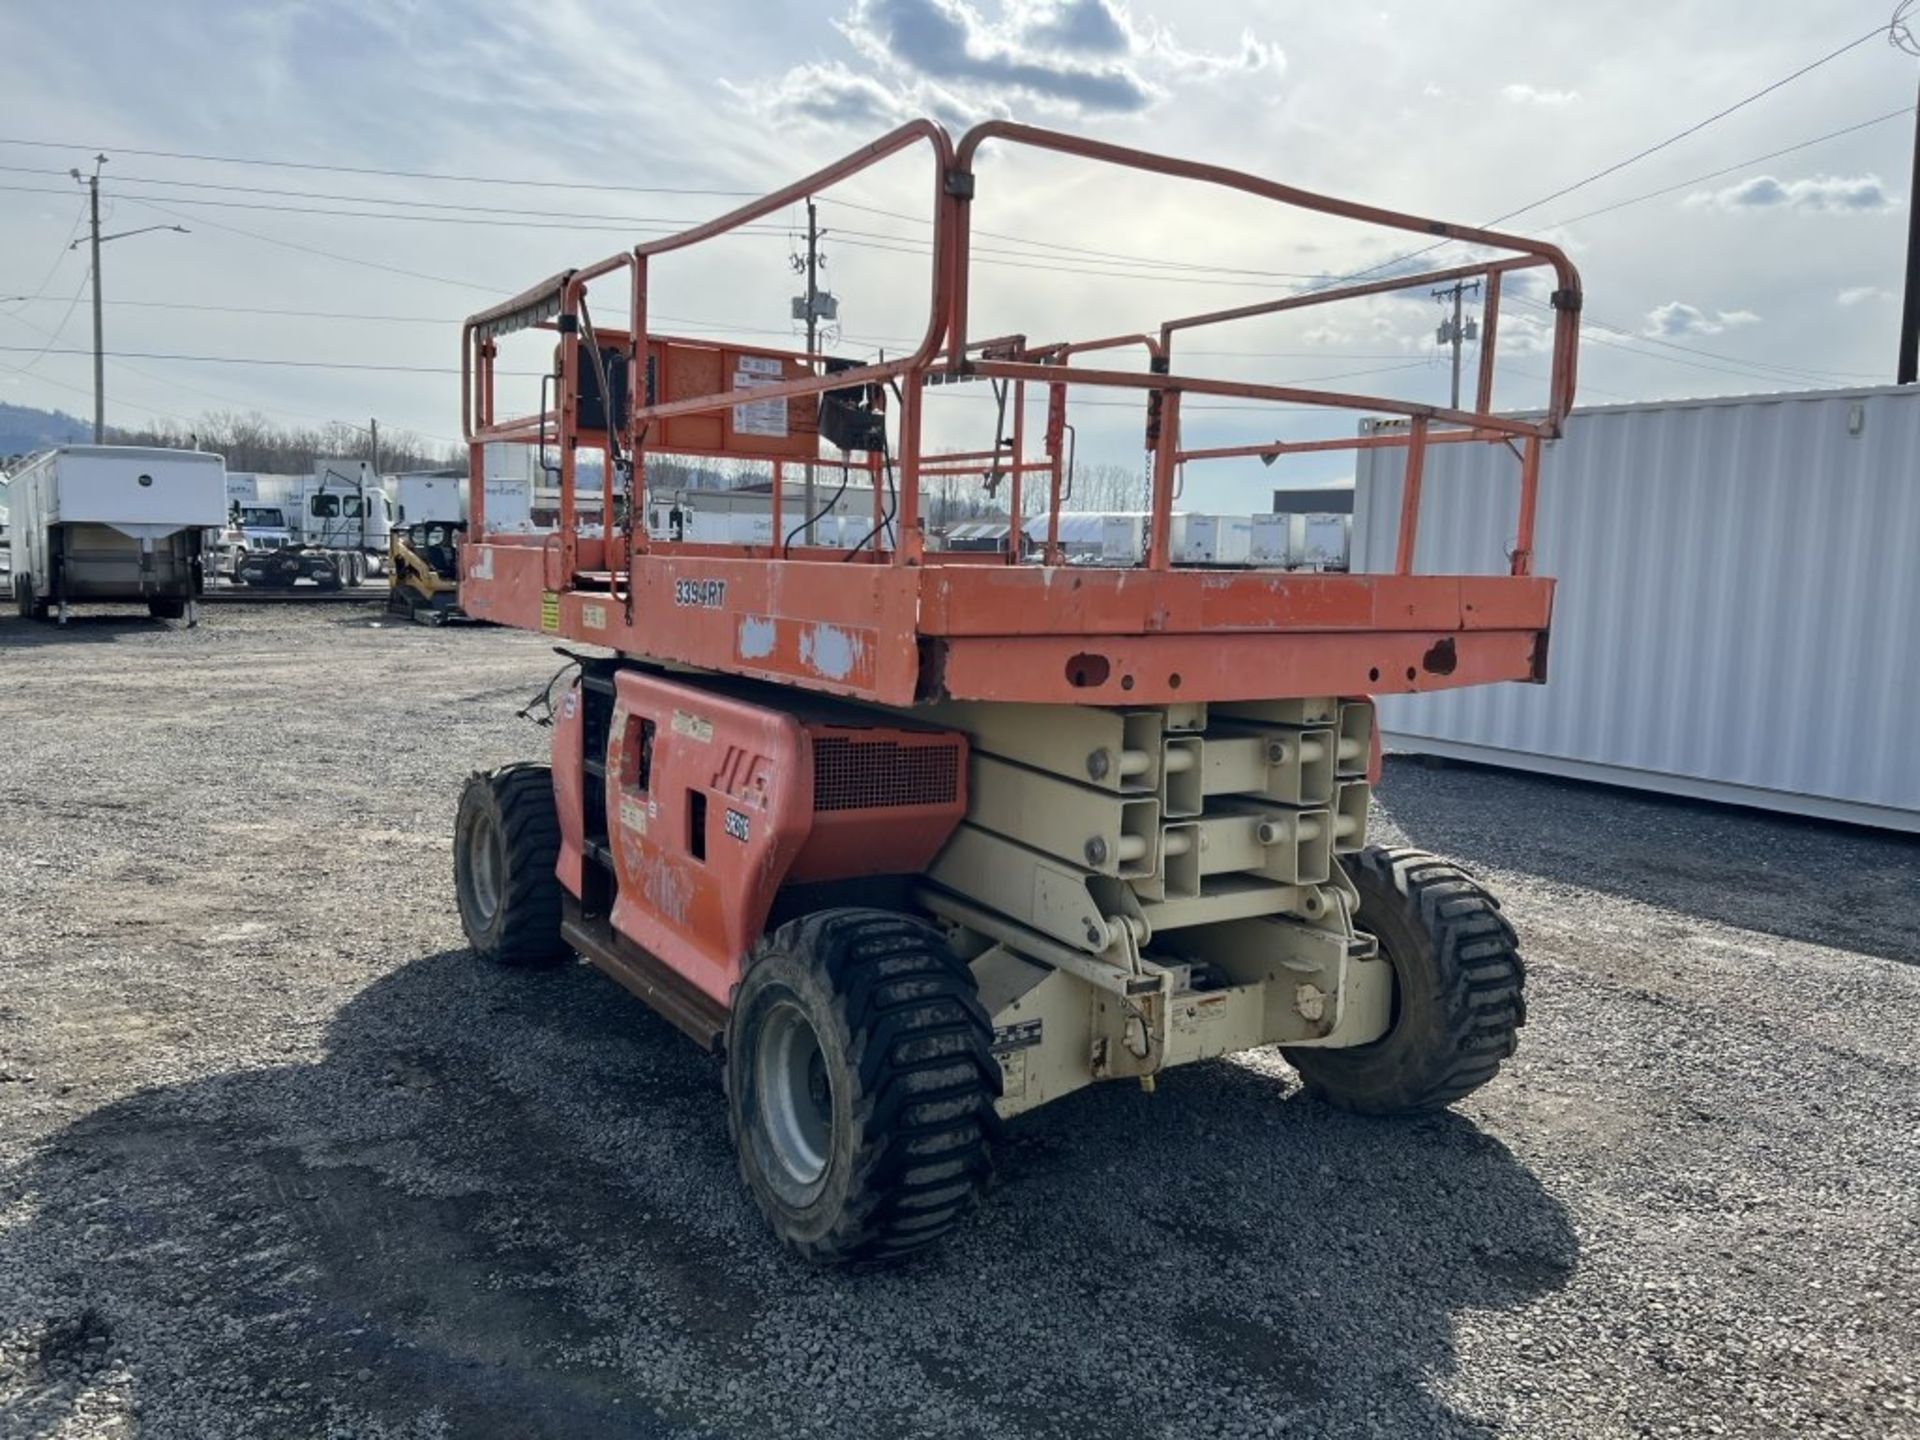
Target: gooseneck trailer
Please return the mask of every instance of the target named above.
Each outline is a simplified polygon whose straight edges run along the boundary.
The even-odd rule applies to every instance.
[[[1274,1044],[1326,1101],[1369,1114],[1417,1111],[1454,1102],[1496,1074],[1524,1018],[1522,959],[1494,897],[1443,858],[1367,844],[1369,793],[1379,765],[1371,696],[1543,678],[1553,582],[1532,573],[1531,531],[1541,452],[1573,398],[1579,280],[1552,245],[1329,198],[1229,170],[996,120],[959,139],[923,120],[720,219],[555,276],[469,319],[463,330],[463,412],[473,465],[460,601],[469,614],[612,652],[582,660],[555,702],[550,762],[471,776],[457,810],[454,872],[460,915],[474,951],[510,965],[586,956],[723,1060],[730,1121],[744,1180],[777,1235],[819,1261],[889,1259],[950,1232],[982,1193],[1001,1121],[1102,1079],[1151,1083],[1167,1067]],[[1262,199],[1415,237],[1467,242],[1475,258],[1418,275],[1362,280],[1170,320],[1144,333],[1055,343],[969,332],[970,214],[983,145],[1023,147]],[[657,331],[651,322],[653,261],[738,230],[915,148],[925,154],[934,251],[924,331],[909,353],[872,365]],[[1168,537],[1181,466],[1213,459],[1385,444],[1405,447],[1409,480],[1390,574],[1180,569]],[[1486,337],[1476,402],[1466,409],[1192,374],[1178,364],[1189,331],[1459,278],[1486,283]],[[1136,566],[1064,566],[1056,532],[1070,477],[1070,400],[1137,401],[1153,466],[1144,558]],[[1431,447],[1456,442],[1509,446],[1518,500],[1507,575],[1414,574],[1422,463]],[[774,544],[724,545],[657,539],[645,527],[648,463],[663,455],[760,460],[773,470]],[[1493,366],[1503,278],[1544,267],[1555,309],[1549,406],[1533,419],[1493,411]],[[1358,438],[1204,447],[1188,437],[1187,397],[1406,417],[1405,431]],[[1006,486],[1009,513],[1043,486],[1044,536],[1012,526],[1001,552],[936,552],[925,543],[920,499],[930,481],[967,469]],[[490,530],[482,492],[488,444],[536,445],[556,466],[561,524],[544,536]],[[780,512],[784,476],[811,462],[863,473],[873,495],[870,533],[832,547],[799,544],[807,516]],[[1013,434],[978,452],[926,454],[923,415],[939,388],[970,383],[1012,393]],[[523,331],[550,368],[537,412],[496,409],[501,345]],[[1023,429],[1029,394],[1046,407],[1040,435]],[[581,451],[598,455],[583,496]]]
[[[23,618],[55,617],[64,626],[75,603],[144,604],[155,618],[192,620],[205,580],[205,535],[225,524],[224,461],[219,455],[163,448],[79,445],[58,447],[33,458],[9,479],[11,579],[16,607]]]

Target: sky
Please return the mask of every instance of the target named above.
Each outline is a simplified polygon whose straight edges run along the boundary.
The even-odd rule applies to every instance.
[[[1893,378],[1919,61],[1885,42],[1889,0],[1546,6],[1487,0],[1383,8],[1286,0],[834,0],[830,3],[386,0],[176,0],[162,7],[68,0],[0,8],[0,52],[13,56],[0,125],[0,400],[90,414],[91,358],[81,189],[67,171],[101,166],[106,232],[184,224],[108,243],[103,258],[109,423],[181,422],[211,410],[257,410],[285,423],[367,419],[449,444],[458,439],[458,320],[498,298],[779,186],[919,115],[951,129],[1002,116],[1228,166],[1324,193],[1474,225],[1517,211],[1502,227],[1563,245],[1581,269],[1586,297],[1580,404],[1886,383]],[[1154,327],[1165,317],[1249,303],[1403,256],[1423,241],[1210,190],[989,145],[979,166],[971,333],[1070,339]],[[1218,328],[1188,342],[1181,366],[1193,372],[1445,403],[1450,377],[1434,331],[1441,309],[1425,290]],[[930,167],[921,149],[820,196],[824,282],[839,300],[838,353],[904,350],[926,325]],[[658,266],[651,308],[674,333],[788,345],[805,219],[799,210]],[[1352,473],[1350,455],[1190,466],[1191,504],[1256,511],[1272,483],[1333,483]],[[1277,414],[1192,400],[1183,438],[1196,446],[1354,433],[1351,413]],[[1536,406],[1546,393],[1542,289],[1508,307],[1498,354],[1501,408]],[[1074,413],[1080,459],[1138,467],[1142,442],[1137,402],[1083,391]],[[944,393],[929,411],[933,445],[985,445],[997,413],[984,385]],[[528,388],[545,357],[526,336],[503,362]]]

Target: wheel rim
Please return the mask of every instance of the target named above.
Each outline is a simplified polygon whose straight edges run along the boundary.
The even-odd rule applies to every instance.
[[[831,1144],[833,1099],[831,1081],[815,1026],[798,1004],[782,999],[769,1010],[755,1043],[754,1076],[760,1122],[772,1153],[791,1180],[804,1187],[818,1183],[827,1168]]]
[[[475,815],[465,853],[469,898],[477,927],[483,929],[491,924],[499,908],[505,866],[501,833],[491,814],[481,811]]]
[[[1387,965],[1390,982],[1388,1015],[1386,1028],[1379,1038],[1363,1046],[1348,1047],[1345,1051],[1330,1052],[1356,1054],[1373,1049],[1391,1039],[1398,1028],[1401,1020],[1404,986],[1401,962],[1385,938],[1356,920],[1354,930],[1375,940],[1379,959]]]

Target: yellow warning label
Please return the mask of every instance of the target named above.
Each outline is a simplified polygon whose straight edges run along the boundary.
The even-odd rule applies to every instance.
[[[540,616],[540,629],[545,632],[557,632],[559,628],[559,598],[557,592],[547,591],[542,593]]]

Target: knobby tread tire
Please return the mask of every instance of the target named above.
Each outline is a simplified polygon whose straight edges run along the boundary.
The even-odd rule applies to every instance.
[[[1370,1114],[1412,1113],[1442,1109],[1489,1082],[1517,1046],[1517,1031],[1525,1022],[1525,969],[1514,930],[1501,911],[1498,900],[1458,866],[1422,850],[1374,846],[1342,859],[1362,899],[1356,925],[1377,937],[1395,968],[1399,993],[1395,1026],[1379,1042],[1349,1049],[1294,1048],[1283,1052],[1312,1092],[1337,1107]]]
[[[1002,1070],[992,1051],[992,1023],[978,1000],[971,974],[934,927],[915,917],[863,907],[818,911],[777,928],[757,944],[736,993],[728,1039],[729,1126],[747,1185],[778,1236],[803,1257],[822,1265],[892,1261],[938,1241],[966,1219],[992,1178]],[[769,1181],[754,1137],[753,1050],[758,995],[776,985],[783,994],[815,995],[819,1003],[810,1014],[823,1049],[841,1052],[830,1064],[848,1081],[850,1134],[834,1151],[820,1196],[807,1206],[784,1200]],[[822,984],[812,991],[798,971],[811,971]]]
[[[560,936],[564,894],[555,871],[561,842],[550,766],[528,762],[518,762],[470,776],[462,793],[455,837],[456,852],[466,842],[468,806],[489,807],[502,835],[505,861],[498,909],[492,924],[477,932],[463,902],[462,919],[472,948],[484,958],[507,967],[532,968],[561,963],[573,953]],[[455,890],[461,889],[459,853],[455,853]]]

